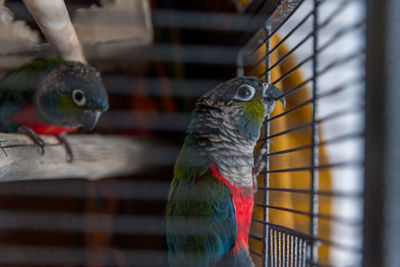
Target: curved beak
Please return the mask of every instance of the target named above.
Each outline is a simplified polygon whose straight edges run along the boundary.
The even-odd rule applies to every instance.
[[[285,109],[286,107],[286,101],[284,95],[284,93],[278,88],[276,86],[265,83],[263,85],[265,92],[264,97],[265,99],[270,98],[272,98],[274,101],[279,100],[283,105]]]
[[[81,119],[81,124],[84,129],[84,130],[89,131],[93,130],[95,127],[102,112],[99,110],[84,110]]]

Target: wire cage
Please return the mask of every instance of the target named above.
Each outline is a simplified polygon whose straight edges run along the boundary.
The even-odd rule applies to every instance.
[[[282,1],[268,18],[264,26],[246,44],[238,55],[238,75],[256,75],[283,89],[288,102],[286,110],[275,113],[267,119],[265,135],[259,143],[266,143],[268,163],[256,205],[251,239],[255,240],[251,251],[260,266],[340,266],[361,264],[362,232],[362,186],[356,184],[362,180],[364,130],[361,125],[364,117],[365,59],[365,1]],[[356,10],[351,19],[345,18],[350,9]],[[353,241],[349,241],[346,235],[353,235]],[[300,142],[288,142],[285,137]],[[263,4],[259,3],[259,10],[263,10]],[[289,222],[287,218],[293,218],[294,222]]]
[[[152,1],[152,25],[154,29],[154,45],[129,46],[136,40],[120,40],[115,50],[91,44],[85,47],[90,60],[101,72],[110,96],[111,110],[103,115],[97,128],[97,134],[116,134],[109,144],[100,144],[103,139],[93,142],[104,150],[103,157],[127,160],[134,174],[114,175],[100,182],[77,179],[21,181],[14,183],[3,183],[0,187],[0,266],[167,266],[167,254],[164,234],[164,212],[173,165],[183,140],[195,99],[222,82],[235,76],[257,76],[279,87],[285,94],[287,106],[277,105],[276,109],[266,120],[257,148],[267,148],[266,167],[259,178],[249,242],[251,255],[256,266],[381,266],[386,251],[395,251],[396,245],[389,250],[382,233],[386,225],[379,220],[383,215],[385,185],[390,184],[380,167],[384,161],[391,162],[381,143],[390,132],[382,134],[376,129],[385,125],[381,112],[383,97],[376,89],[386,84],[384,72],[379,78],[368,77],[381,63],[372,50],[384,48],[386,43],[377,45],[371,36],[389,37],[380,31],[385,23],[380,15],[388,11],[390,4],[372,10],[370,0],[254,0],[250,1],[229,1],[229,8],[221,8],[215,0],[197,4],[191,1]],[[27,58],[52,54],[48,45],[0,55],[4,58]],[[37,27],[27,11],[16,1],[8,1],[8,8],[32,27]],[[128,136],[133,137],[140,148],[122,152],[113,150],[113,144],[126,145],[118,142]],[[87,7],[100,1],[77,0],[66,4],[71,14],[83,5]],[[387,266],[397,266],[395,256],[389,253],[390,262]],[[2,146],[5,154],[16,146]],[[397,217],[388,218],[393,228]],[[377,108],[370,103],[376,99],[380,103]],[[217,11],[211,12],[208,6],[213,6]],[[380,135],[380,142],[376,141],[374,135]],[[396,196],[388,202],[396,204]],[[107,51],[97,58],[98,51]],[[378,156],[370,158],[368,151]],[[135,160],[125,158],[135,154]],[[397,237],[390,237],[393,245]],[[382,182],[375,182],[382,175]],[[379,246],[374,248],[376,238]],[[363,209],[364,205],[373,209]],[[51,179],[51,175],[42,178]]]

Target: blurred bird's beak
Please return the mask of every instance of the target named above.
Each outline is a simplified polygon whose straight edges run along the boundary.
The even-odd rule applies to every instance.
[[[264,99],[268,99],[272,98],[274,101],[279,100],[283,105],[285,109],[286,106],[286,101],[284,95],[284,93],[278,88],[276,86],[265,83],[263,84],[264,94]]]
[[[102,112],[99,110],[84,110],[81,119],[81,124],[86,131],[90,131],[94,129]]]

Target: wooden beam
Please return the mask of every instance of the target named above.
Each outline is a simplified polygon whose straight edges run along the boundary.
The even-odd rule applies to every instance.
[[[153,39],[153,28],[151,18],[151,9],[149,0],[120,0],[116,1],[100,1],[102,6],[92,5],[88,8],[79,8],[71,15],[74,26],[82,44],[89,45],[89,50],[91,45],[96,45],[97,51],[94,53],[104,53],[103,49],[110,50],[118,50],[118,44],[130,45],[130,47],[149,45]]]
[[[81,45],[70,19],[67,9],[63,0],[23,0],[23,1],[39,26],[49,43],[51,43],[62,57],[67,60],[74,61],[86,62]]]
[[[157,158],[161,153],[154,151],[154,148],[161,149],[157,145],[138,139],[116,136],[85,135],[75,134],[69,136],[68,139],[72,147],[74,154],[74,161],[71,163],[66,162],[66,151],[64,145],[60,143],[56,137],[50,136],[41,136],[46,143],[44,156],[40,154],[40,150],[27,136],[18,134],[6,134],[0,133],[0,142],[2,146],[0,149],[0,182],[39,179],[85,178],[90,179],[97,179],[130,174],[144,169],[149,162],[148,157],[142,155],[150,155],[160,162]],[[171,153],[169,147],[164,147],[164,152]],[[170,157],[174,160],[174,154]],[[176,153],[173,149],[172,152]],[[150,154],[156,154],[156,156]]]

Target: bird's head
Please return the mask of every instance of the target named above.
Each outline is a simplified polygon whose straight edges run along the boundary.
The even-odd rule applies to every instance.
[[[236,134],[237,136],[232,138],[241,137],[249,141],[254,141],[258,139],[263,122],[267,114],[271,113],[274,109],[277,100],[281,101],[285,106],[285,99],[281,90],[271,84],[263,82],[261,79],[254,77],[240,77],[228,81],[218,86],[201,97],[196,104],[192,122],[189,131],[208,131],[228,135]]]
[[[52,69],[41,78],[38,85],[39,87],[34,97],[34,103],[42,119],[47,123],[64,127],[82,127],[87,130],[92,130],[96,125],[101,114],[109,108],[108,97],[100,76],[96,69],[88,64],[76,62],[63,62]]]

